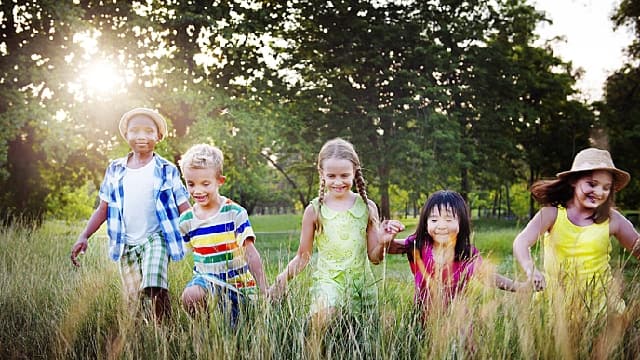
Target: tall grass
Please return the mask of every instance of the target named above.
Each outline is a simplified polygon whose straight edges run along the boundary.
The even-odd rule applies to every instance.
[[[433,313],[422,323],[412,307],[413,284],[405,257],[389,256],[383,264],[374,267],[380,293],[378,307],[371,311],[337,317],[313,352],[307,347],[310,270],[305,271],[290,284],[289,292],[282,302],[275,304],[260,301],[248,309],[237,328],[232,329],[213,305],[208,318],[191,319],[180,309],[179,298],[182,289],[191,276],[190,260],[172,263],[170,269],[170,289],[172,300],[172,318],[162,326],[129,317],[120,294],[120,282],[116,264],[108,260],[106,253],[107,238],[102,233],[91,239],[88,252],[81,258],[82,268],[74,269],[69,260],[69,251],[83,225],[47,221],[43,227],[35,229],[25,224],[0,227],[0,359],[78,359],[95,358],[122,359],[225,358],[282,359],[323,357],[357,359],[474,358],[541,359],[602,357],[619,359],[634,358],[640,353],[639,286],[636,274],[637,262],[621,252],[613,258],[616,271],[626,273],[624,298],[628,304],[623,317],[601,316],[584,316],[585,312],[564,310],[541,296],[529,292],[511,293],[494,290],[476,282],[446,311]],[[256,226],[261,232],[256,244],[262,256],[270,282],[294,254],[298,241],[296,229],[279,228],[271,230],[268,224]],[[474,236],[476,247],[504,273],[520,276],[510,257],[512,241],[517,228],[480,229]],[[280,219],[275,223],[286,223],[291,220]]]

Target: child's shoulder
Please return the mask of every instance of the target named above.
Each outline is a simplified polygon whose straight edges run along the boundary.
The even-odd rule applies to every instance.
[[[185,222],[194,219],[195,215],[192,207],[182,213],[179,218],[179,222]]]
[[[221,210],[219,211],[224,212],[247,212],[247,210],[241,205],[235,201],[226,197],[222,196]]]
[[[161,166],[165,166],[178,169],[177,168],[177,166],[172,162],[165,158],[159,154],[155,152],[154,153],[154,158],[156,162],[157,165]]]

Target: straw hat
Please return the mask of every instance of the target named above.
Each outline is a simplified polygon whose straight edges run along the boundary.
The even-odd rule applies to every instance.
[[[614,177],[614,187],[615,191],[619,191],[625,187],[630,180],[630,174],[627,172],[616,168],[608,151],[594,148],[588,148],[581,151],[575,156],[571,169],[568,171],[560,172],[555,175],[559,178],[563,178],[573,173],[585,171],[602,170],[610,171]]]
[[[123,138],[127,141],[126,134],[128,123],[130,119],[137,115],[145,115],[152,119],[155,123],[157,127],[159,136],[158,141],[162,140],[165,136],[167,132],[167,125],[166,121],[159,113],[154,110],[146,108],[135,108],[125,113],[121,118],[119,124],[119,130]]]

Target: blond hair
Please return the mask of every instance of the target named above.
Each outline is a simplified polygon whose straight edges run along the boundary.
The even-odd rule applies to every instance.
[[[191,147],[182,157],[179,162],[180,167],[183,172],[185,168],[198,169],[205,169],[210,168],[214,170],[217,176],[221,176],[223,171],[223,152],[217,147],[206,144],[196,144]]]
[[[366,183],[364,179],[359,158],[352,144],[349,142],[341,138],[336,138],[326,142],[322,147],[318,155],[317,164],[317,169],[321,175],[324,160],[331,159],[349,160],[354,165],[354,182],[357,190],[360,196],[364,201],[365,205],[368,209],[368,198],[366,188]],[[320,209],[323,203],[326,190],[325,187],[325,182],[320,174],[319,195],[319,201],[318,212],[316,215],[316,222],[318,226],[317,232],[322,232],[322,227],[320,221]],[[371,221],[371,217],[369,215],[369,221]]]

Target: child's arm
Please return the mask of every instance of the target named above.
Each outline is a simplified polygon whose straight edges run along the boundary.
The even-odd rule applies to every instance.
[[[615,210],[611,210],[610,229],[611,235],[614,235],[621,245],[631,253],[635,257],[640,260],[640,234],[635,229],[631,222],[619,212]]]
[[[182,214],[191,207],[190,203],[187,201],[188,202],[184,202],[178,206],[179,213]]]
[[[105,221],[107,217],[108,204],[103,200],[101,200],[98,206],[94,211],[87,223],[86,227],[79,236],[72,248],[71,253],[71,262],[77,267],[81,266],[76,256],[85,252],[88,246],[88,238],[95,233]]]
[[[513,254],[527,275],[528,280],[532,280],[536,291],[546,288],[546,282],[544,276],[536,268],[530,252],[530,247],[534,245],[541,236],[554,225],[557,214],[557,207],[543,207],[529,222],[523,231],[518,234],[513,244]]]
[[[406,239],[393,239],[390,243],[386,251],[387,254],[406,254],[408,251],[408,247],[406,244]]]
[[[486,286],[493,287],[503,290],[515,292],[524,289],[528,286],[529,282],[524,282],[513,280],[496,272],[495,266],[483,260],[478,262],[477,269],[475,275],[479,276],[482,280],[482,281]]]
[[[263,264],[260,255],[255,246],[253,238],[247,238],[244,242],[245,254],[249,269],[251,273],[255,279],[258,287],[262,295],[266,295],[268,289],[268,285],[264,271]]]
[[[369,224],[367,228],[367,250],[369,260],[374,264],[378,264],[384,259],[384,255],[388,248],[393,246],[395,252],[397,249],[399,244],[395,244],[394,239],[397,234],[398,233],[404,230],[404,225],[400,222],[396,220],[386,220],[381,223],[379,221],[377,208],[374,202],[370,200],[369,203]]]
[[[269,291],[271,297],[279,297],[286,288],[287,282],[303,270],[309,262],[312,254],[315,228],[316,228],[316,214],[312,205],[308,205],[305,210],[303,216],[299,247],[295,256],[287,265],[284,271],[281,272],[276,278],[274,283]]]
[[[504,276],[494,272],[493,278],[494,286],[502,290],[510,291],[514,292],[519,291],[527,287],[527,282],[516,281]]]

